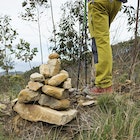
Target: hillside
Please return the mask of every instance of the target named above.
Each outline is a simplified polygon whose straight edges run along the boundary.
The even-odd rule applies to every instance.
[[[23,74],[25,72],[19,71],[15,71],[17,72],[9,72],[9,75],[19,74]],[[2,76],[6,74],[5,72],[0,72],[0,76]]]

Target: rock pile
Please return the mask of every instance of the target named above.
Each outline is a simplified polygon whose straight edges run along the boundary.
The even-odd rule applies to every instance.
[[[27,85],[25,89],[21,90],[19,94],[18,95],[17,102],[14,106],[13,109],[24,119],[31,121],[41,121],[46,122],[51,124],[62,125],[63,125],[69,122],[74,118],[75,118],[77,114],[77,110],[73,109],[70,109],[69,91],[72,87],[71,82],[71,78],[69,78],[69,75],[67,71],[63,70],[61,70],[61,62],[57,53],[54,53],[49,55],[49,59],[47,63],[48,64],[42,64],[39,68],[39,73],[34,73],[30,75],[30,80]]]

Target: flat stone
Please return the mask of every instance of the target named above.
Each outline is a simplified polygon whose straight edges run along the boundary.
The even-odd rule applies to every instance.
[[[28,88],[34,91],[36,91],[40,89],[43,85],[42,83],[38,82],[29,81],[28,84]]]
[[[30,76],[30,80],[36,82],[43,82],[45,80],[43,75],[39,73],[36,72],[36,73],[31,74]]]
[[[64,73],[60,73],[52,77],[48,80],[48,85],[54,86],[58,86],[59,85],[63,82],[68,78],[68,75]]]
[[[59,59],[49,59],[47,63],[48,64],[44,64],[40,65],[39,69],[40,73],[40,74],[44,75],[45,78],[51,77],[59,73],[60,71],[61,63]]]
[[[58,59],[60,57],[58,53],[53,53],[49,55],[49,59]]]
[[[71,109],[67,111],[57,111],[47,107],[45,107],[38,105],[32,104],[34,105],[28,104],[21,104],[17,102],[15,106],[13,107],[14,111],[15,111],[24,119],[30,121],[36,122],[40,121],[45,122],[52,124],[60,125],[64,125],[66,124],[76,117],[77,113],[77,110],[73,109]]]
[[[62,88],[52,86],[48,85],[44,85],[42,88],[42,92],[48,95],[58,99],[64,99],[69,97],[69,91],[66,90]]]
[[[71,78],[67,78],[67,79],[68,80],[64,81],[63,86],[64,89],[71,89],[72,87]]]
[[[69,77],[69,74],[66,70],[62,70],[59,72],[64,74],[68,76],[66,77]]]
[[[77,89],[75,88],[70,88],[69,91],[71,93],[77,92]]]
[[[59,73],[60,71],[61,65],[61,61],[58,59],[50,59],[49,61],[48,59],[48,63],[50,72],[50,77],[51,77]]]
[[[22,89],[18,95],[18,102],[23,103],[27,103],[33,101],[38,101],[40,97],[40,93],[38,92],[33,91],[29,89],[23,89],[23,91]]]
[[[97,100],[90,100],[84,101],[86,100],[80,100],[79,103],[79,105],[84,106],[97,105]]]
[[[39,68],[40,74],[44,75],[45,78],[50,77],[50,69],[48,64],[42,64],[42,66],[41,64]]]
[[[63,110],[69,108],[70,106],[70,101],[67,99],[65,99],[59,100],[50,96],[43,94],[41,94],[41,96],[38,102],[39,104],[43,106],[47,106],[53,109],[59,110]]]

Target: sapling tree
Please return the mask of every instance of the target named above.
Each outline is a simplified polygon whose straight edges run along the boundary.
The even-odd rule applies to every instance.
[[[32,68],[31,65],[31,63],[30,63],[38,51],[37,48],[35,48],[31,49],[30,44],[24,40],[22,39],[19,40],[21,41],[17,44],[15,49],[11,49],[11,53],[12,51],[13,55],[14,53],[16,58],[29,63],[30,68]]]
[[[22,4],[23,9],[24,7],[25,12],[20,14],[22,15],[21,16],[23,20],[31,21],[33,22],[37,22],[39,37],[39,41],[41,56],[41,61],[43,64],[43,58],[42,43],[41,28],[40,19],[43,14],[43,10],[44,12],[45,10],[48,6],[48,1],[46,0],[25,0]]]
[[[10,23],[11,19],[9,16],[5,15],[6,16],[1,16],[0,19],[0,66],[4,71],[5,69],[5,71],[8,76],[9,70],[14,68],[14,62],[11,58],[10,54],[10,50],[13,46],[13,43],[16,38],[18,34],[16,31],[16,30],[13,29]]]
[[[123,8],[123,12],[127,14],[128,18],[128,24],[129,26],[128,31],[131,30],[135,31],[134,32],[134,40],[133,47],[131,55],[131,61],[129,74],[129,78],[130,80],[134,80],[134,73],[136,65],[139,64],[139,60],[138,57],[139,59],[140,46],[140,42],[138,38],[139,34],[139,25],[138,27],[140,19],[139,12],[139,8],[140,4],[139,0],[138,0],[137,9],[133,8],[135,7],[129,6],[124,6]]]
[[[74,2],[67,2],[62,5],[61,10],[63,13],[62,12],[62,16],[60,19],[59,26],[59,30],[56,31],[56,40],[54,40],[54,38],[51,38],[51,42],[55,42],[56,41],[56,45],[51,47],[50,46],[50,50],[55,51],[61,55],[61,57],[66,59],[69,60],[77,60],[79,57],[79,51],[83,44],[81,42],[83,41],[81,41],[83,21],[83,3],[80,1],[76,1]]]
[[[0,67],[5,71],[7,75],[9,74],[9,70],[15,69],[14,68],[15,61],[13,60],[14,56],[14,54],[16,58],[26,62],[30,62],[36,54],[37,52],[37,48],[33,48],[33,49],[30,48],[30,44],[22,39],[20,39],[20,42],[18,44],[14,42],[17,42],[17,38],[18,34],[16,30],[13,29],[10,23],[11,19],[12,20],[9,16],[5,15],[0,17]],[[31,65],[30,66],[31,68]]]

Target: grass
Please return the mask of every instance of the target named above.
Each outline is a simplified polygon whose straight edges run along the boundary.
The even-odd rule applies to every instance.
[[[6,140],[3,132],[3,127],[1,123],[0,124],[0,140]]]
[[[93,116],[93,122],[92,129],[89,131],[83,131],[79,137],[79,139],[78,140],[121,140],[139,140],[140,138],[140,109],[138,105],[137,107],[137,103],[135,103],[129,98],[123,99],[126,97],[119,97],[119,100],[118,97],[116,97],[120,95],[117,95],[113,96],[105,96],[98,99],[98,103],[99,103],[97,107],[98,108],[98,112],[94,113]]]

